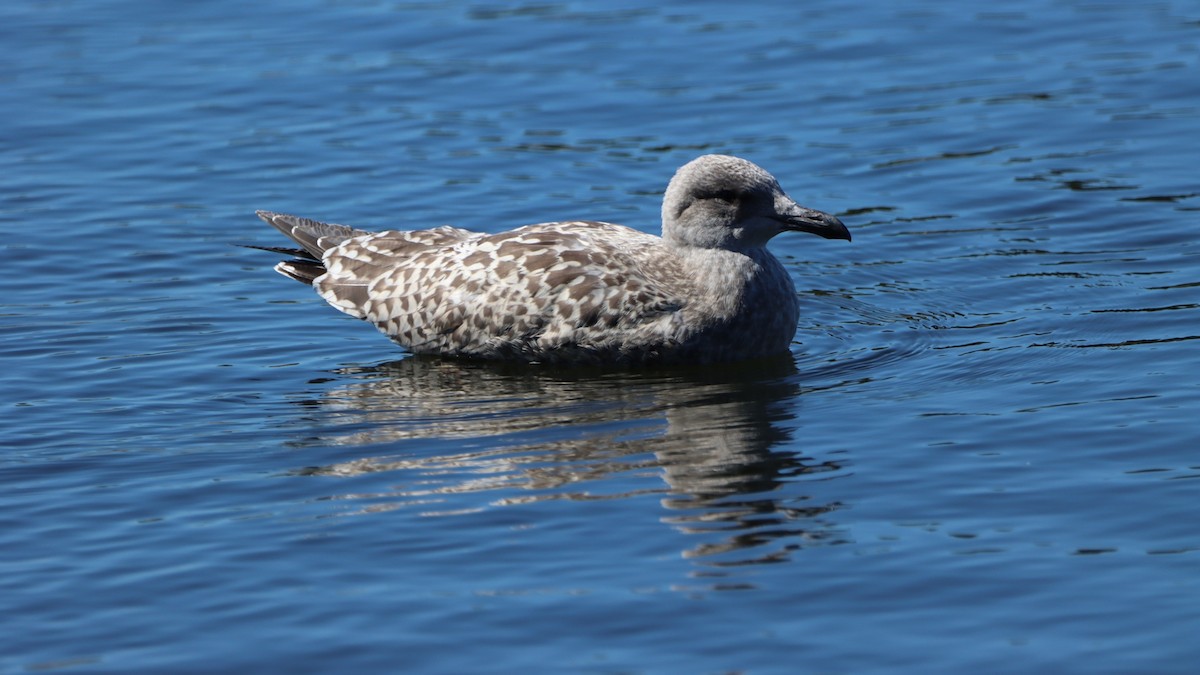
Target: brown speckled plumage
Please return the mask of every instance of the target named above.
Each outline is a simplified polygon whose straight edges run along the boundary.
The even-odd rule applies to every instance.
[[[416,353],[536,362],[575,363],[720,362],[764,356],[786,351],[796,328],[798,305],[788,272],[764,246],[771,237],[784,230],[808,231],[828,238],[851,238],[837,218],[796,205],[768,173],[743,158],[707,154],[677,171],[663,198],[663,238],[614,224],[588,221],[542,223],[497,234],[483,234],[452,227],[373,233],[265,211],[257,214],[299,244],[303,249],[272,249],[298,256],[275,266],[280,273],[311,285],[335,308],[376,325],[390,339]]]

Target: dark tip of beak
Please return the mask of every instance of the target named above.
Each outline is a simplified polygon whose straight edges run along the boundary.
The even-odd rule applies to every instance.
[[[847,227],[836,216],[811,209],[799,208],[785,215],[783,221],[785,229],[810,233],[829,239],[840,239],[851,241],[851,235]]]

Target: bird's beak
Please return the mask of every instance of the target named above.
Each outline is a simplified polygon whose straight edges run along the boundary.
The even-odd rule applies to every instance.
[[[830,239],[838,239],[851,240],[851,235],[848,229],[837,217],[827,213],[803,207],[793,202],[778,210],[779,218],[785,230],[806,232]]]

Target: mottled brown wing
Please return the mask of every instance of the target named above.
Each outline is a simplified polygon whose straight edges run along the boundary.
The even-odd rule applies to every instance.
[[[315,284],[319,292],[336,308],[375,324],[395,341],[416,351],[491,356],[576,344],[590,340],[620,340],[636,331],[648,319],[680,308],[679,294],[665,283],[660,239],[625,227],[603,223],[575,222],[532,225],[498,235],[480,235],[450,228],[416,232],[391,232],[350,240],[326,253],[325,260],[329,273]],[[587,330],[598,324],[611,330]],[[604,349],[608,345],[596,344],[587,348]]]
[[[423,261],[481,235],[457,228],[446,226],[428,230],[410,231],[384,231],[350,239],[326,251],[322,258],[327,273],[313,284],[322,297],[334,307],[357,318],[373,321],[390,299],[370,289],[382,283],[384,279],[413,272],[423,267]]]
[[[351,238],[368,235],[368,232],[342,225],[325,223],[306,218],[260,210],[255,214],[302,247],[304,252],[295,252],[299,255],[309,257],[319,261],[325,251]]]

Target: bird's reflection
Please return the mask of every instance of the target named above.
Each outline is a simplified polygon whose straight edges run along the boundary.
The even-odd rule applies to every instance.
[[[392,472],[401,480],[390,495],[371,494],[379,511],[389,508],[387,501],[420,503],[425,512],[441,503],[448,513],[474,510],[449,495],[486,492],[489,506],[553,499],[613,499],[657,492],[667,513],[662,520],[683,532],[703,536],[683,554],[717,566],[773,561],[787,556],[790,550],[835,536],[827,514],[838,507],[837,502],[815,500],[802,492],[807,476],[840,470],[838,460],[805,456],[792,439],[788,421],[795,417],[803,390],[791,357],[723,367],[629,371],[530,368],[415,357],[371,367],[339,370],[338,385],[320,397],[302,402],[338,422],[310,444],[364,446],[374,456],[306,469],[304,474],[354,476],[372,472]]]

